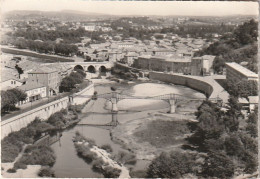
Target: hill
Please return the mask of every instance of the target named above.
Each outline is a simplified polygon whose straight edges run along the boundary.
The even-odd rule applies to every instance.
[[[258,49],[257,44],[258,29],[257,31],[258,23],[253,19],[249,21],[244,23],[236,28],[232,33],[228,33],[223,36],[220,40],[212,44],[208,47],[196,53],[195,56],[208,55],[213,55],[217,56],[214,61],[213,66],[214,71],[218,73],[222,72],[225,64],[225,62],[234,62],[238,63],[245,62],[247,68],[257,73],[258,69],[257,68],[257,53]]]
[[[20,10],[14,10],[16,11],[11,11],[3,15],[6,19],[19,20],[31,20],[48,19],[66,21],[85,21],[91,19],[105,19],[109,18],[114,17],[113,15],[98,13],[87,12],[70,10],[54,11],[38,11]]]

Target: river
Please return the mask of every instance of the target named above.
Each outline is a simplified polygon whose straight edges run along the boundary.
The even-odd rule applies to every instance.
[[[56,162],[53,167],[56,177],[63,178],[61,177],[72,178],[101,178],[104,176],[91,170],[91,166],[82,159],[77,156],[75,148],[72,139],[76,131],[78,131],[86,137],[94,140],[98,146],[105,144],[110,144],[115,154],[119,151],[126,151],[123,147],[111,140],[110,131],[114,127],[106,127],[98,126],[98,127],[83,125],[81,124],[105,124],[112,121],[112,115],[109,109],[111,105],[104,99],[98,99],[95,101],[90,101],[84,108],[79,116],[81,119],[80,123],[72,128],[65,130],[60,140],[52,145],[52,147],[57,157]],[[185,87],[172,85],[149,83],[144,83],[138,84],[134,83],[130,85],[126,84],[112,83],[114,84],[109,84],[95,85],[95,91],[100,94],[111,92],[111,86],[116,87],[117,91],[126,94],[139,96],[144,95],[150,95],[150,96],[166,94],[170,92],[173,92],[194,97],[204,97],[201,93]],[[148,113],[155,111],[167,111],[169,107],[166,101],[140,100],[128,100],[119,101],[118,105],[120,112],[113,118],[117,118],[119,125],[133,119],[143,118],[148,116]],[[145,169],[148,165],[150,161],[138,160],[136,164],[133,168],[138,170]]]

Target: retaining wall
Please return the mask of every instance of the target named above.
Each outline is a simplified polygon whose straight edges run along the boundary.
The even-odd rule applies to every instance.
[[[94,85],[93,83],[88,86],[88,87],[83,90],[79,92],[74,94],[73,96],[73,100],[71,104],[74,105],[80,105],[86,103],[86,101],[88,101],[94,93]],[[84,97],[80,95],[85,95],[90,97]]]
[[[206,94],[207,97],[211,98],[211,95],[213,91],[213,87],[208,83],[194,77],[181,75],[175,74],[167,74],[159,72],[150,72],[149,74],[149,78],[154,80],[158,80],[163,82],[172,83],[177,85],[181,85],[186,86],[190,88],[194,89],[203,93]]]
[[[1,139],[2,139],[10,133],[15,131],[19,131],[21,128],[25,127],[30,123],[37,117],[42,118],[40,119],[46,120],[54,113],[67,108],[69,104],[69,98],[67,95],[66,97],[59,99],[39,107],[26,112],[10,118],[3,121],[1,121]],[[84,104],[88,99],[89,101],[90,97],[88,98],[81,97],[76,95],[93,95],[94,91],[94,84],[92,84],[87,87],[81,91],[75,94],[73,100],[72,104]]]
[[[73,60],[68,57],[63,57],[51,55],[44,54],[40,54],[36,52],[30,51],[32,52],[28,51],[17,49],[14,48],[14,49],[6,47],[1,47],[1,51],[5,53],[8,53],[18,55],[30,56],[33,57],[46,59],[43,61],[50,62],[59,62],[57,61],[64,62],[74,62],[74,60]]]
[[[62,98],[44,105],[26,112],[13,117],[3,121],[1,121],[1,139],[2,139],[10,133],[15,131],[19,131],[21,128],[25,127],[30,123],[37,117],[42,118],[40,119],[47,120],[50,116],[50,115],[61,110],[61,109],[65,109],[68,107],[69,99],[68,97],[63,97],[65,98]]]

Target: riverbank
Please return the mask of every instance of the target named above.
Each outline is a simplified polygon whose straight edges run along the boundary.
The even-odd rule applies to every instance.
[[[129,171],[125,166],[118,164],[115,160],[111,159],[111,154],[106,151],[106,150],[102,149],[97,146],[96,145],[94,141],[86,138],[81,134],[77,132],[76,131],[76,135],[73,140],[76,150],[79,156],[80,157],[84,159],[88,164],[93,163],[92,167],[94,171],[100,172],[105,176],[103,177],[116,178],[130,178]]]
[[[165,115],[160,113],[154,113],[148,115],[150,116],[142,119],[137,119],[131,120],[127,122],[116,127],[115,129],[111,130],[111,134],[112,140],[120,144],[125,148],[135,154],[138,160],[148,160],[150,161],[160,154],[163,150],[164,152],[180,149],[181,145],[185,143],[184,138],[191,134],[187,127],[187,122],[193,120],[194,120],[194,116],[181,114],[169,114]]]
[[[198,101],[178,100],[176,104],[176,113],[172,114],[167,113],[169,110],[169,105],[167,102],[158,100],[130,100],[126,99],[118,102],[118,106],[119,110],[139,109],[140,111],[144,110],[148,110],[147,115],[138,119],[134,119],[123,122],[111,131],[112,140],[118,143],[128,150],[134,153],[138,160],[146,160],[150,161],[160,154],[163,150],[165,152],[179,149],[185,142],[184,138],[191,133],[190,132],[187,126],[187,122],[192,121],[196,121],[195,113],[202,102]],[[130,94],[133,96],[151,96],[162,95],[172,93],[185,95],[189,97],[205,97],[204,95],[193,90],[178,86],[178,89],[171,85],[147,83],[137,85],[132,88],[122,92],[124,94]],[[152,110],[158,108],[157,112]]]
[[[50,116],[47,121],[43,121],[39,118],[37,118],[26,127],[16,132],[11,133],[1,141],[2,147],[1,151],[2,155],[1,162],[2,160],[2,167],[4,167],[4,176],[13,178],[18,176],[25,177],[38,177],[38,173],[42,166],[52,166],[55,162],[55,155],[53,150],[49,147],[53,142],[59,140],[57,137],[53,141],[51,136],[56,136],[58,132],[69,127],[80,121],[79,120],[76,111],[68,111],[65,109],[57,112]]]

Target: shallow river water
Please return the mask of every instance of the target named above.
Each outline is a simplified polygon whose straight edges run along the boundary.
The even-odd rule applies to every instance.
[[[94,140],[98,146],[105,144],[110,144],[115,154],[119,151],[125,151],[119,144],[113,142],[110,137],[110,131],[113,127],[104,127],[98,126],[98,127],[83,125],[81,124],[105,124],[112,121],[112,115],[109,109],[109,103],[104,99],[98,99],[95,101],[90,101],[85,107],[80,115],[81,120],[78,125],[64,131],[62,136],[59,141],[53,144],[52,147],[57,157],[56,162],[53,167],[56,177],[64,177],[68,178],[72,177],[77,178],[98,178],[103,177],[103,175],[92,171],[91,166],[82,159],[77,156],[75,148],[72,139],[76,131],[78,131],[86,137]],[[124,84],[113,84],[96,85],[95,90],[99,94],[111,92],[111,86],[115,86],[118,92],[122,92],[124,94],[134,95],[139,96],[148,95],[152,96],[165,94],[172,92],[192,97],[203,97],[203,94],[188,88],[180,86],[150,83],[146,83],[142,84],[132,84],[131,86]],[[123,100],[118,103],[119,110],[120,110],[116,117],[119,123],[124,123],[130,120],[139,118],[141,119],[147,117],[149,112],[158,111],[167,111],[169,107],[167,102],[163,101],[133,100],[129,99],[127,100]],[[150,161],[138,160],[136,164],[133,168],[137,170],[145,169],[148,165]]]

